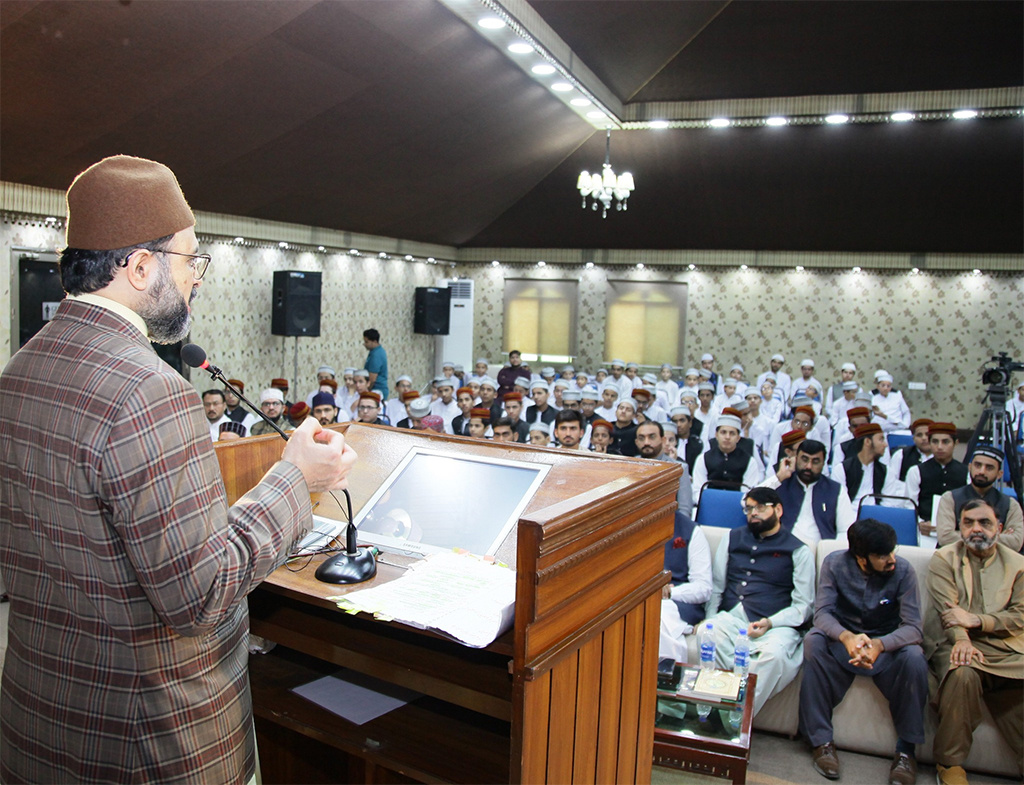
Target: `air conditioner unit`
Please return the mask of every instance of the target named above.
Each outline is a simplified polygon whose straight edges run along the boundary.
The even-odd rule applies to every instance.
[[[474,282],[469,280],[438,279],[435,284],[440,287],[446,287],[451,290],[449,334],[436,337],[435,373],[440,375],[444,361],[450,361],[455,364],[462,365],[467,373],[472,373],[474,361],[473,353],[474,303]]]

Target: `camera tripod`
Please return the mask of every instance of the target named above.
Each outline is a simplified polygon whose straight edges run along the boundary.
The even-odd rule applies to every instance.
[[[989,386],[986,398],[989,404],[982,413],[977,425],[967,445],[966,456],[968,462],[979,442],[1003,450],[1009,477],[1008,483],[1005,479],[1006,472],[1000,475],[995,487],[1001,491],[1008,485],[1014,489],[1019,500],[1023,498],[1021,458],[1017,450],[1016,437],[1013,429],[1014,425],[1005,408],[1006,396],[1006,386]]]

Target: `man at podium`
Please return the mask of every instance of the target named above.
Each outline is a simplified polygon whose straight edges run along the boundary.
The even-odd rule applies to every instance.
[[[281,460],[230,510],[202,407],[194,388],[156,355],[149,341],[174,344],[189,332],[192,304],[211,259],[198,251],[193,215],[171,170],[153,161],[115,155],[79,174],[68,192],[67,246],[60,261],[61,282],[68,294],[53,319],[11,359],[0,379],[0,558],[10,594],[9,639],[0,694],[0,780],[7,782],[180,781],[243,783],[254,777],[255,747],[247,668],[247,594],[277,567],[311,523],[310,493],[342,488],[356,456],[339,433],[324,430],[312,417],[293,432]]]

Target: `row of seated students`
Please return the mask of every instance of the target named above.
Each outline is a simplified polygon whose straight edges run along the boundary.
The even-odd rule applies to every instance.
[[[939,713],[933,746],[939,784],[967,783],[964,766],[985,703],[1024,770],[1024,558],[1013,543],[1008,548],[998,510],[982,497],[954,503],[955,513],[954,541],[934,551],[925,580],[930,601],[924,619],[913,565],[898,555],[896,532],[888,524],[867,518],[852,523],[843,536],[848,548],[827,554],[816,578],[815,547],[797,536],[796,519],[807,510],[806,498],[799,497],[791,476],[779,488],[755,487],[742,498],[747,525],[724,532],[713,555],[703,529],[682,513],[676,515],[674,538],[665,544],[665,568],[673,575],[662,596],[660,656],[687,662],[688,639],[708,625],[715,644],[715,666],[731,670],[737,638],[743,630],[750,643],[749,670],[757,675],[754,714],[804,670],[799,703],[799,730],[811,748],[811,764],[824,778],[840,778],[840,760],[833,741],[832,713],[859,674],[869,676],[887,700],[898,738],[887,781],[908,785],[917,778],[916,746],[925,743],[924,711],[929,698]],[[804,441],[798,453],[798,464],[823,457],[824,445]]]

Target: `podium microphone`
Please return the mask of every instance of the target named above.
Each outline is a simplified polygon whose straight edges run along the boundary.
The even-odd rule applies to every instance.
[[[185,344],[180,351],[181,359],[191,367],[208,371],[213,379],[220,381],[229,389],[254,413],[260,417],[285,440],[289,439],[286,433],[257,407],[252,404],[240,391],[233,386],[218,367],[210,363],[204,350],[196,344]]]
[[[357,542],[356,529],[353,523],[351,500],[348,490],[343,490],[347,502],[348,524],[346,534],[346,550],[321,563],[314,575],[319,581],[336,584],[347,584],[363,582],[376,576],[376,562],[372,551],[367,548],[358,549]],[[285,432],[249,401],[232,385],[219,368],[208,361],[205,350],[196,344],[187,344],[182,347],[180,354],[182,360],[191,367],[208,371],[214,379],[220,381],[254,412],[276,431],[285,441],[289,439]]]

